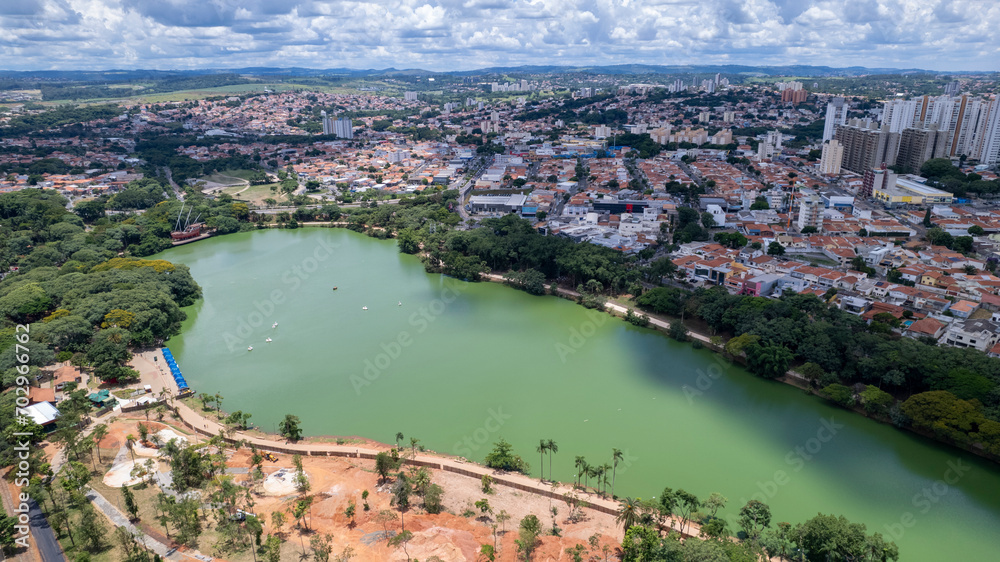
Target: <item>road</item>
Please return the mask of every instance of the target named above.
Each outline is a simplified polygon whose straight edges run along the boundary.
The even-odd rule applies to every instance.
[[[183,191],[177,183],[173,181],[172,177],[172,173],[169,167],[165,166],[163,169],[166,178],[173,190],[177,199],[183,202],[184,200],[184,195]]]
[[[492,164],[494,157],[490,156],[489,160],[479,157],[470,164],[470,168],[474,167],[471,173],[467,174],[452,184],[450,188],[459,190],[458,203],[458,211],[463,221],[469,220],[470,216],[465,207],[466,203],[466,197],[474,186],[477,179],[482,173],[486,169]]]
[[[30,519],[31,535],[37,546],[42,558],[43,562],[60,562],[66,560],[61,548],[57,540],[54,532],[37,503],[33,500],[29,502],[30,509],[29,514]]]
[[[569,197],[559,200],[554,211],[553,216],[556,217],[562,216],[562,212],[565,205],[566,201],[570,199],[581,190],[586,190],[589,179],[589,166],[588,169],[588,174],[585,174],[582,178],[578,178],[576,185],[568,191]]]

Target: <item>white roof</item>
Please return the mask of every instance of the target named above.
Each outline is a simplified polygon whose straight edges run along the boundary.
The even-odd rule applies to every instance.
[[[38,425],[44,425],[53,421],[60,415],[58,410],[49,402],[40,402],[23,409],[23,411],[33,419]]]

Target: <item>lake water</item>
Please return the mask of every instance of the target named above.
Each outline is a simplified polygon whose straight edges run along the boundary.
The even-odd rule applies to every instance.
[[[729,497],[728,516],[753,497],[770,504],[774,521],[802,522],[820,512],[840,514],[897,540],[903,561],[995,560],[1000,549],[1000,472],[993,464],[841,410],[791,387],[758,379],[712,354],[555,297],[536,297],[493,283],[468,284],[425,272],[416,257],[399,254],[393,241],[379,241],[342,229],[303,229],[239,233],[175,248],[156,256],[189,266],[205,297],[189,309],[182,333],[167,342],[194,391],[223,394],[223,409],[252,412],[252,422],[270,431],[287,412],[300,416],[306,435],[356,435],[393,443],[397,431],[431,449],[481,461],[496,439],[505,437],[538,475],[538,439],[555,439],[559,450],[552,458],[552,472],[558,480],[573,481],[575,456],[584,456],[590,464],[610,463],[612,447],[626,453],[617,471],[616,495],[656,497],[664,487],[683,488],[704,498],[715,491]]]

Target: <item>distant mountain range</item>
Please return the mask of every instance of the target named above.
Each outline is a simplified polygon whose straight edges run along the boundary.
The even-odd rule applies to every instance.
[[[27,71],[0,71],[0,78],[13,79],[34,79],[60,81],[125,81],[150,80],[218,74],[235,74],[259,76],[290,77],[327,76],[332,75],[359,77],[376,76],[433,76],[438,75],[475,76],[497,74],[543,74],[548,73],[614,75],[645,75],[738,74],[754,74],[766,76],[794,76],[811,77],[834,76],[857,76],[879,74],[991,74],[984,71],[941,72],[914,68],[910,69],[853,67],[838,68],[826,66],[792,65],[784,66],[710,65],[668,65],[626,64],[622,65],[584,66],[528,65],[524,66],[494,67],[464,71],[437,72],[420,69],[356,69],[342,68],[316,69],[296,67],[285,68],[267,67],[251,67],[227,69],[179,70],[115,70],[93,71],[51,70]]]

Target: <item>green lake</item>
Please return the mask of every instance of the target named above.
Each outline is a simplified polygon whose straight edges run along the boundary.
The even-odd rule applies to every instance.
[[[552,472],[558,480],[573,481],[575,456],[584,456],[590,464],[610,463],[612,447],[626,452],[617,472],[616,494],[656,497],[664,487],[683,488],[703,498],[716,491],[728,497],[727,515],[733,514],[751,497],[770,504],[774,521],[802,522],[820,512],[841,514],[897,541],[903,561],[994,560],[1000,548],[1000,469],[993,464],[844,411],[791,387],[758,379],[712,354],[555,297],[536,297],[493,283],[465,283],[425,272],[416,257],[399,254],[393,241],[380,241],[340,229],[303,229],[233,234],[172,249],[156,256],[189,266],[205,297],[190,309],[181,334],[167,342],[194,391],[223,394],[223,409],[252,412],[252,422],[270,431],[287,412],[299,416],[307,435],[363,436],[389,443],[399,431],[430,449],[481,460],[498,437],[505,437],[538,475],[539,455],[534,451],[540,438],[556,440],[559,450],[552,458]]]

